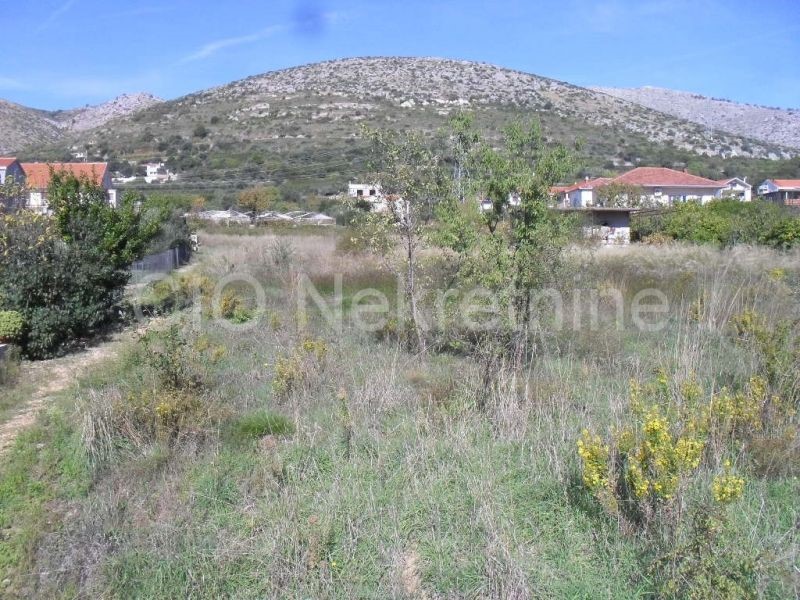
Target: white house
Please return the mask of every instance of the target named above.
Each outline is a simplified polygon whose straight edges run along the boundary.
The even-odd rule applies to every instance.
[[[737,199],[741,201],[750,202],[752,199],[752,188],[751,184],[747,183],[746,178],[742,178],[734,177],[735,178],[723,179],[716,181],[724,186],[721,191],[721,197],[726,198]]]
[[[768,200],[788,206],[800,206],[800,179],[767,179],[758,187],[758,194]]]
[[[691,200],[698,201],[704,204],[722,195],[724,189],[729,189],[737,194],[741,189],[741,199],[745,201],[746,182],[737,178],[728,180],[724,183],[697,176],[686,172],[660,167],[639,167],[614,178],[604,178],[586,179],[571,186],[552,187],[550,193],[556,200],[557,206],[564,208],[585,208],[599,205],[597,190],[606,185],[617,184],[640,188],[643,192],[639,202],[646,205],[667,205]]]
[[[117,206],[117,190],[112,187],[110,172],[108,168],[108,163],[102,162],[98,163],[20,163],[25,176],[25,181],[28,188],[28,194],[27,209],[44,214],[48,212],[47,191],[54,173],[65,172],[80,178],[86,178],[105,190],[109,204],[115,207]]]
[[[351,183],[348,184],[348,196],[356,198],[376,198],[381,196],[381,186],[377,184]]]
[[[380,184],[352,183],[348,183],[348,197],[361,199],[370,203],[372,212],[385,212],[389,210],[389,204],[383,194]]]
[[[144,179],[147,184],[156,182],[161,183],[176,179],[176,175],[168,170],[163,162],[157,163],[145,163],[146,173]]]

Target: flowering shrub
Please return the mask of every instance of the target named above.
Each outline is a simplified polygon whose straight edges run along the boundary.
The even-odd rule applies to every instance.
[[[307,338],[302,341],[289,353],[278,358],[275,364],[275,372],[272,383],[273,393],[277,399],[285,399],[297,391],[309,388],[312,383],[317,380],[324,368],[325,359],[327,355],[327,346],[324,340]]]
[[[716,501],[721,504],[727,504],[740,498],[743,494],[745,482],[743,478],[733,473],[731,463],[728,459],[724,464],[725,471],[714,478],[712,485],[713,496]]]
[[[629,420],[607,440],[585,429],[577,443],[582,465],[582,481],[607,511],[616,515],[621,508],[624,514],[636,520],[649,520],[659,509],[669,508],[696,477],[702,464],[725,452],[729,441],[748,435],[760,429],[762,409],[766,400],[766,383],[761,377],[752,377],[744,390],[733,393],[726,389],[712,395],[706,395],[696,380],[690,379],[672,387],[665,372],[660,372],[653,382],[643,385],[635,381],[631,383]],[[733,474],[728,463],[724,474],[717,476],[713,485],[714,498],[721,503],[732,502],[741,496],[745,483],[743,478]]]

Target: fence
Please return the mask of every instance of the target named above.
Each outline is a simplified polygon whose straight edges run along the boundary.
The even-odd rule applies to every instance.
[[[166,273],[188,262],[191,254],[189,247],[185,245],[180,246],[163,251],[159,253],[148,255],[137,261],[131,265],[132,279],[134,281],[149,273]]]

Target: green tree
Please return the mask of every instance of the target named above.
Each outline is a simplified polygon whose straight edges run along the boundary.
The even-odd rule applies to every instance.
[[[470,236],[455,231],[464,228],[469,221],[448,205],[443,205],[439,212],[445,223],[455,224],[455,229],[445,224],[441,228],[450,234],[439,237],[449,248],[466,257],[460,274],[464,283],[488,288],[503,305],[504,331],[493,333],[485,358],[485,383],[500,361],[511,353],[515,367],[521,367],[526,354],[534,308],[535,292],[556,282],[563,263],[563,250],[573,231],[572,221],[548,208],[550,187],[562,180],[575,169],[572,154],[563,145],[547,145],[537,122],[516,122],[505,128],[500,148],[479,138],[474,147],[469,188],[474,196],[489,202],[490,207],[482,213],[478,228]]]
[[[275,186],[259,186],[246,189],[240,192],[238,199],[238,204],[241,209],[245,211],[251,211],[257,213],[262,213],[275,207],[280,200],[281,196],[280,192]]]
[[[148,242],[160,228],[157,221],[145,222],[136,207],[138,196],[126,194],[117,210],[108,205],[104,190],[87,179],[80,179],[65,173],[53,173],[47,198],[54,215],[35,215],[25,210],[7,217],[0,224],[0,301],[3,309],[17,311],[23,315],[26,329],[22,337],[23,350],[32,358],[43,358],[62,351],[79,338],[90,336],[119,318],[124,287],[128,280],[130,263],[141,256]]]

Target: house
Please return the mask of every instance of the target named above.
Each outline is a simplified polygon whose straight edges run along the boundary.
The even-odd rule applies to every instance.
[[[749,200],[749,185],[744,180],[737,178],[728,179],[723,182],[711,180],[682,171],[659,167],[638,167],[614,178],[600,177],[591,179],[587,177],[584,181],[568,186],[551,187],[550,194],[555,200],[557,206],[564,208],[575,208],[600,206],[596,191],[601,187],[614,184],[622,186],[641,188],[642,196],[634,203],[653,206],[666,205],[692,200],[706,203],[721,196],[725,190],[743,200]]]
[[[606,245],[626,245],[630,243],[630,227],[631,213],[638,209],[632,208],[610,207],[558,207],[557,210],[570,213],[579,214],[583,219],[583,232],[585,237],[597,240]]]
[[[746,178],[741,178],[735,177],[731,178],[718,180],[716,181],[724,186],[721,191],[721,197],[728,199],[736,199],[740,201],[749,202],[752,200],[752,186],[746,182]]]
[[[161,183],[171,181],[176,179],[176,175],[168,170],[163,162],[157,163],[145,163],[145,169],[146,173],[144,179],[147,184],[156,182]]]
[[[0,157],[0,185],[5,184],[7,178],[12,177],[16,183],[23,183],[25,176],[20,163],[13,157]]]
[[[671,205],[679,202],[694,201],[704,204],[719,197],[724,187],[722,183],[685,172],[661,167],[638,167],[613,179],[611,183],[638,187],[642,189],[642,203],[649,205]]]
[[[591,179],[587,176],[584,181],[573,184],[575,185],[560,188],[556,196],[557,200],[559,206],[574,208],[592,206],[596,204],[596,200],[594,192],[595,189],[611,182],[611,178],[600,177]]]
[[[381,197],[381,186],[378,184],[372,184],[352,183],[352,182],[348,184],[348,196],[356,198],[377,198]]]
[[[800,179],[767,179],[758,187],[758,194],[768,200],[787,206],[800,206]]]
[[[111,178],[108,163],[102,162],[96,163],[21,163],[21,168],[24,173],[28,192],[27,209],[43,214],[48,212],[47,191],[54,173],[65,172],[80,178],[87,178],[106,191],[108,201],[111,206],[117,207],[117,190],[112,188]]]

